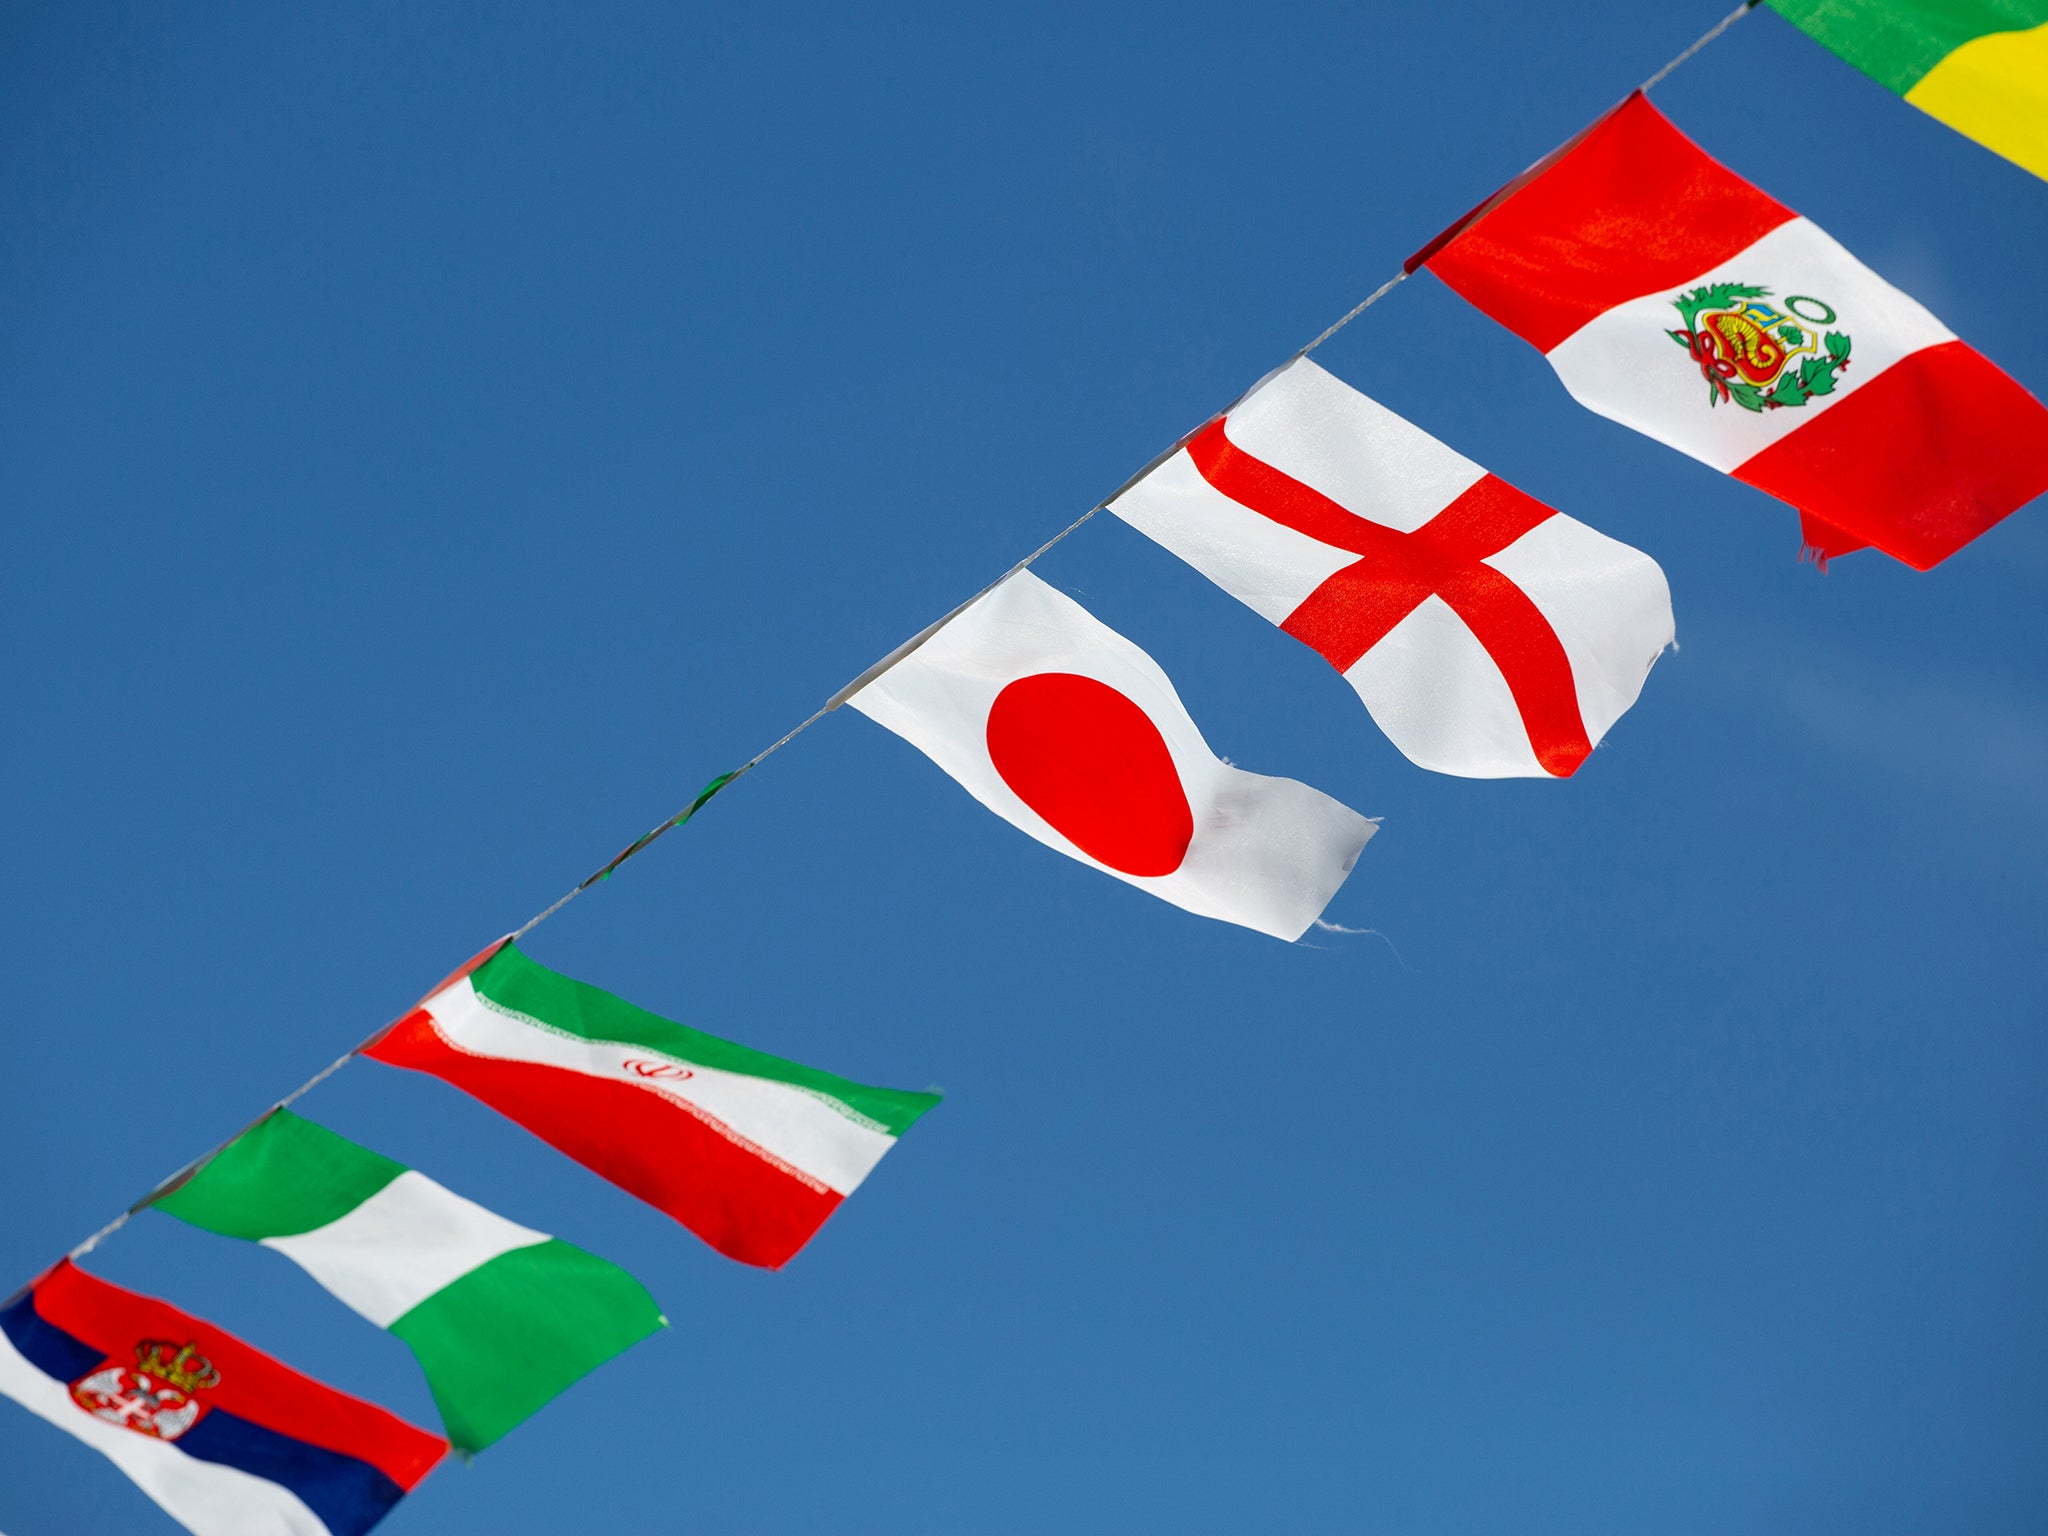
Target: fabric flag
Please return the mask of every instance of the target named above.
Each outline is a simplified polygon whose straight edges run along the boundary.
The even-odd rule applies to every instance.
[[[448,1443],[377,1407],[302,1375],[206,1321],[86,1274],[65,1259],[0,1308],[0,1392],[108,1457],[169,1514],[198,1536],[355,1536],[370,1529],[441,1460]]]
[[[1706,155],[1638,94],[1415,257],[1471,302],[1544,352],[1569,391],[1583,404],[1798,507],[1808,545],[1823,559],[1871,545],[1926,570],[2048,488],[2048,410],[1915,301],[1876,276],[1827,235]]]
[[[938,1102],[938,1095],[869,1087],[690,1029],[539,965],[506,941],[460,972],[363,1052],[375,1060],[441,1077],[634,1195],[658,1207],[730,1258],[777,1269],[797,1252],[915,1121]]]
[[[221,1235],[257,1241],[291,1258],[353,1310],[404,1340],[419,1360],[454,1445],[472,1451],[490,1445],[584,1375],[662,1326],[660,1312],[644,1288],[625,1271],[579,1248],[506,1220],[410,1169],[282,1109],[237,1139],[155,1204],[159,1210]]]
[[[1052,848],[1182,907],[1292,941],[1308,928],[1342,884],[1376,826],[1333,799],[1299,782],[1245,772],[1218,759],[1207,746],[1165,674],[1147,654],[1028,571],[1020,571],[977,600],[846,701],[923,751],[989,809]]]
[[[1470,777],[1569,776],[1638,696],[1651,666],[1675,636],[1668,585],[1656,562],[1523,494],[1304,358],[1282,369],[1108,505],[1110,510],[1196,567],[1228,592],[1324,656],[1354,687],[1377,723],[1409,758],[1425,768]]]
[[[1769,0],[1771,7],[1831,51],[1923,111],[2044,179],[2048,179],[2048,0]]]

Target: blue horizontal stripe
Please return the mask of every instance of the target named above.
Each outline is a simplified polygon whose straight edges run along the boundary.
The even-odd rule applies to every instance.
[[[405,1491],[381,1470],[361,1460],[299,1440],[215,1407],[170,1445],[194,1458],[234,1468],[291,1490],[335,1536],[363,1536],[403,1497]],[[45,1374],[67,1385],[88,1373],[108,1356],[46,1321],[33,1308],[31,1291],[0,1310],[0,1327],[19,1354]]]
[[[382,1519],[405,1494],[398,1484],[376,1467],[350,1456],[304,1442],[216,1408],[173,1443],[194,1458],[232,1467],[292,1490],[335,1536],[360,1536]]]
[[[33,1309],[33,1291],[26,1291],[0,1312],[0,1326],[17,1352],[43,1373],[67,1385],[88,1373],[107,1358],[104,1352],[51,1325]]]

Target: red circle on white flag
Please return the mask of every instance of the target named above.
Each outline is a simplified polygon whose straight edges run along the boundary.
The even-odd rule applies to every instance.
[[[986,745],[997,774],[1023,802],[1086,855],[1123,874],[1144,877],[1168,876],[1181,866],[1194,833],[1192,811],[1169,748],[1153,720],[1129,697],[1095,678],[1069,673],[1043,673],[1017,679],[1003,688],[992,705],[986,727]]]

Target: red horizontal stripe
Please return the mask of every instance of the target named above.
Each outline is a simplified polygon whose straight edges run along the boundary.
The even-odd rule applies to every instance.
[[[802,1247],[842,1201],[840,1194],[808,1184],[725,1132],[718,1124],[668,1097],[628,1083],[594,1078],[560,1067],[469,1055],[450,1046],[424,1011],[415,1011],[364,1053],[377,1060],[441,1078],[513,1120],[558,1150],[679,1221],[722,1253],[742,1262],[778,1269]]]
[[[1808,536],[1824,556],[1871,545],[1919,569],[1928,569],[2048,489],[2048,408],[1969,345],[1956,341],[1921,350],[1884,371],[1734,470],[1736,477],[1797,507],[1808,517]]]
[[[1795,214],[1706,154],[1643,97],[1636,93],[1546,168],[1477,217],[1424,261],[1428,268],[1477,307],[1545,352],[1618,303],[1689,280],[1752,244]]]
[[[135,1293],[85,1273],[67,1260],[58,1264],[34,1288],[34,1306],[42,1319],[132,1369],[138,1344],[151,1340],[179,1348],[190,1342],[219,1370],[219,1383],[198,1394],[205,1402],[282,1435],[369,1463],[409,1492],[448,1452],[447,1442],[370,1403],[341,1392],[296,1371],[209,1322],[191,1316],[162,1301]]]

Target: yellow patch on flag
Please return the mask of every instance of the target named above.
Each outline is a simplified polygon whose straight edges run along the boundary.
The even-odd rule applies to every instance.
[[[1908,102],[2044,179],[2048,179],[2048,23],[2026,30],[1991,33],[1971,39],[1947,55],[1904,95]]]

